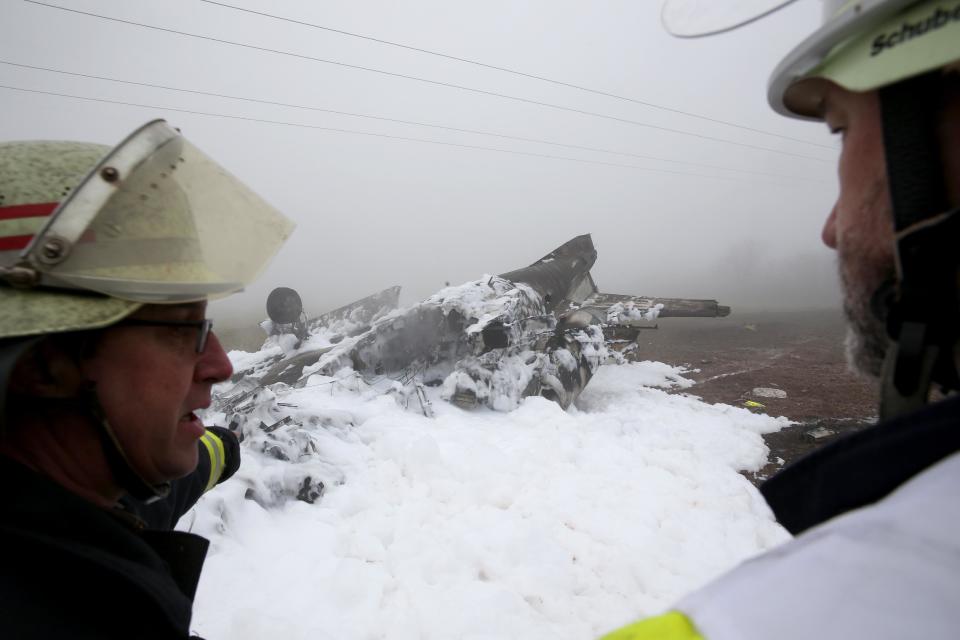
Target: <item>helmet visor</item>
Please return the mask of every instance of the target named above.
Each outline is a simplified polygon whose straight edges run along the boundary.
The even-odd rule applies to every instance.
[[[293,223],[277,211],[163,121],[154,121],[141,128],[116,147],[90,172],[68,199],[64,200],[24,252],[23,257],[41,272],[44,284],[92,290],[118,298],[147,303],[176,303],[221,296],[237,291],[256,278],[293,229]]]
[[[792,2],[794,0],[665,0],[661,13],[661,21],[668,32],[677,37],[695,37],[711,35],[731,30],[754,21]]]

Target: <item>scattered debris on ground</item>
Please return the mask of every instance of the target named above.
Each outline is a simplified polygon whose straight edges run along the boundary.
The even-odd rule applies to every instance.
[[[683,365],[691,369],[690,378],[697,382],[690,392],[709,402],[724,403],[791,419],[795,425],[765,436],[771,462],[757,473],[748,475],[757,485],[782,467],[820,446],[873,423],[876,415],[876,390],[873,385],[848,371],[843,352],[844,323],[839,311],[798,311],[794,312],[741,313],[696,324],[681,318],[660,322],[658,330],[642,334],[635,358]]]

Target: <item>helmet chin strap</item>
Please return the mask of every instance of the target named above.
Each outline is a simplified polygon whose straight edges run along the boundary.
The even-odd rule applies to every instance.
[[[145,480],[134,468],[127,457],[104,413],[91,383],[83,387],[75,397],[68,399],[58,399],[57,402],[70,402],[73,406],[73,410],[86,410],[95,424],[108,465],[115,480],[120,487],[135,498],[149,503],[166,497],[170,489],[170,484],[166,482],[154,485]],[[42,335],[0,341],[0,434],[4,433],[4,424],[6,391],[16,364],[20,357],[43,339]],[[47,398],[45,402],[50,403],[52,399]]]
[[[938,131],[940,96],[939,70],[881,88],[880,98],[887,172],[894,218],[897,284],[886,300],[885,319],[888,333],[893,342],[885,358],[881,392],[880,419],[885,420],[918,409],[927,402],[932,384],[937,383],[945,390],[960,388],[954,353],[960,329],[960,299],[958,293],[960,258],[960,209],[949,209]]]
[[[93,417],[107,462],[117,484],[131,496],[148,504],[166,497],[170,490],[170,482],[164,482],[157,484],[151,484],[138,473],[127,456],[114,431],[105,416],[96,394],[93,386],[89,386],[81,392],[81,400],[84,406],[88,408]]]

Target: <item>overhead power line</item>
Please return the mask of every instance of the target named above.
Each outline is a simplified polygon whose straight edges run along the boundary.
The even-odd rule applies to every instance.
[[[831,146],[764,130],[647,101],[629,97],[514,69],[414,46],[286,17],[212,0],[200,0],[201,2],[267,18],[317,29],[374,42],[481,67],[607,97],[685,116],[778,138],[824,148],[833,149]]]
[[[587,151],[689,166],[771,177],[790,180],[804,180],[814,182],[825,182],[818,179],[742,169],[709,164],[677,160],[642,154],[512,135],[495,132],[448,126],[444,125],[329,109],[320,107],[275,101],[206,91],[69,71],[65,70],[13,62],[0,59],[0,64],[16,67],[90,79],[143,87],[147,87],[198,95],[228,99],[260,104],[347,116],[456,132],[494,137],[511,140],[548,145],[576,150]]]
[[[281,50],[244,43],[112,17],[33,0],[23,0],[28,3],[86,16],[207,41],[306,60],[393,77],[505,99],[608,120],[721,143],[773,153],[823,162],[830,162],[823,158],[790,152],[781,150],[652,124],[605,114],[520,97],[481,89],[368,67]]]
[[[112,104],[180,113],[300,128],[388,139],[409,142],[425,143],[449,147],[484,151],[531,157],[542,158],[668,174],[728,181],[735,181],[739,178],[728,176],[723,176],[645,167],[634,165],[539,153],[489,147],[386,134],[267,119],[172,107],[71,94],[0,84],[0,89],[67,98],[91,102]]]

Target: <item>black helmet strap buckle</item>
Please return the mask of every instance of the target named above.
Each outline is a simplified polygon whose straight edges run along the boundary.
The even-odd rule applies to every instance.
[[[949,209],[938,131],[941,99],[939,73],[935,71],[881,88],[880,98],[886,163],[896,236],[897,285],[885,305],[887,329],[893,343],[884,362],[880,414],[882,420],[919,408],[927,402],[931,384],[935,382],[946,389],[960,388],[953,351],[960,331],[960,301],[958,297],[958,267],[960,263],[960,209]]]

